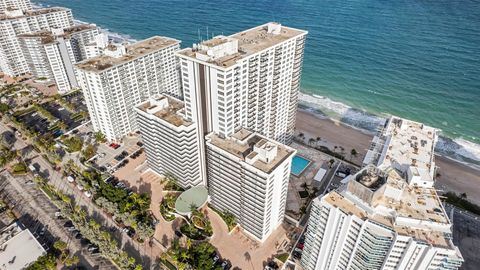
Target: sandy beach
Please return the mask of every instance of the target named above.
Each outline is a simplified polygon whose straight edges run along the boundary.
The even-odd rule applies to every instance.
[[[296,127],[296,134],[302,132],[305,136],[305,142],[308,142],[310,138],[314,138],[321,137],[320,145],[328,146],[332,151],[334,146],[343,147],[346,154],[347,159],[351,159],[350,154],[351,149],[355,149],[358,153],[357,157],[352,157],[352,161],[357,164],[361,164],[361,162],[370,145],[373,135],[350,127],[342,123],[321,117],[313,113],[303,110],[299,110],[297,114]],[[466,193],[468,199],[472,202],[480,205],[480,171],[463,164],[441,156],[436,155],[436,160],[439,176],[436,181],[436,189],[444,191],[453,191],[457,193]]]

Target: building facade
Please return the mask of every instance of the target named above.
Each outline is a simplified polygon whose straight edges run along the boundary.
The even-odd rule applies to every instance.
[[[0,14],[5,14],[6,11],[17,10],[25,11],[30,10],[32,9],[32,5],[30,0],[0,0]]]
[[[460,251],[452,242],[451,224],[434,188],[409,185],[401,172],[393,168],[383,170],[370,164],[357,174],[346,179],[348,182],[337,191],[333,191],[321,198],[315,199],[311,210],[301,263],[305,270],[347,269],[424,270],[431,269],[448,270],[459,269],[463,261]]]
[[[157,94],[167,93],[175,97],[181,97],[182,95],[179,81],[178,64],[175,53],[179,48],[180,41],[174,39],[162,37],[153,37],[127,46],[115,45],[110,44],[105,50],[103,55],[78,63],[75,67],[79,85],[83,92],[93,126],[96,131],[101,131],[108,140],[119,140],[126,135],[138,129],[134,107],[138,104]]]
[[[149,168],[161,175],[171,175],[177,179],[177,184],[185,189],[196,186],[202,183],[199,160],[199,142],[197,138],[197,132],[196,125],[184,118],[184,103],[172,97],[165,95],[158,95],[142,103],[136,107],[138,126],[142,136],[142,141],[146,150],[147,161]]]
[[[262,242],[283,222],[292,159],[296,152],[294,149],[269,139],[257,133],[242,129],[228,137],[224,138],[214,133],[206,135],[208,174],[208,186],[211,203],[215,208],[228,211],[235,215],[238,222],[246,232]]]
[[[187,49],[181,50],[178,54],[181,64],[182,84],[186,106],[186,118],[201,124],[201,133],[206,134],[214,132],[222,136],[229,136],[242,127],[258,132],[282,143],[289,143],[292,139],[295,121],[298,95],[306,31],[289,28],[276,23],[269,23],[229,36],[218,36]]]
[[[71,10],[64,8],[52,8],[38,9],[26,11],[19,10],[7,11],[2,15],[0,15],[0,32],[3,32],[0,36],[0,71],[10,76],[16,76],[29,73],[29,68],[22,50],[18,35],[29,34],[40,31],[49,31],[53,29],[62,29],[70,27],[74,25]]]
[[[29,71],[33,76],[53,82],[57,85],[58,92],[62,94],[79,87],[78,85],[73,65],[76,63],[86,59],[85,46],[94,40],[94,37],[100,33],[95,25],[77,25],[77,26],[49,31],[43,31],[20,35],[18,36]]]

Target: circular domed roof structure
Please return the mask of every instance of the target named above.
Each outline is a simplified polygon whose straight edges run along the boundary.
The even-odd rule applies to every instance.
[[[198,209],[202,207],[207,203],[208,195],[208,189],[204,186],[196,186],[198,187],[193,187],[187,190],[180,195],[177,199],[175,203],[175,209],[178,214],[183,215],[190,215],[192,206],[194,206]]]

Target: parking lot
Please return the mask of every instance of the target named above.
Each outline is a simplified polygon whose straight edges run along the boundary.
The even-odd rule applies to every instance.
[[[32,111],[16,117],[16,120],[25,124],[28,128],[41,135],[44,135],[50,132],[51,124],[48,120],[42,117],[35,111]],[[55,131],[51,134],[55,137],[61,136],[61,132],[57,132]]]
[[[74,117],[75,115],[57,103],[53,102],[48,102],[41,105],[41,106],[49,112],[55,117],[67,125],[67,130],[70,130],[75,128],[81,125],[82,123],[82,119],[78,117]]]
[[[107,170],[112,173],[117,170],[127,165],[130,159],[129,156],[137,156],[144,151],[140,148],[144,145],[140,143],[139,137],[126,137],[117,149],[109,143],[103,143],[99,145],[96,158],[93,160],[94,164],[100,168],[106,168],[100,170]]]

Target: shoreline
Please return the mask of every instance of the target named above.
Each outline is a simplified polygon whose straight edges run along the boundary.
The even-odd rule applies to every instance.
[[[353,147],[358,153],[357,157],[352,157],[353,162],[360,164],[370,145],[373,134],[358,128],[352,127],[337,120],[326,117],[304,109],[297,109],[296,131],[295,136],[301,131],[305,136],[305,141],[308,142],[309,138],[314,138],[321,137],[322,139],[320,144],[329,147],[332,151],[334,146],[341,146],[345,148],[346,158],[350,160],[350,152]],[[440,175],[436,180],[435,186],[438,190],[451,191],[458,193],[466,193],[469,200],[473,203],[480,205],[480,170],[467,165],[459,161],[435,153],[436,166]]]
[[[329,115],[321,115],[315,111],[325,110],[334,113],[343,118],[341,123],[349,127],[365,133],[374,133],[373,129],[377,128],[379,123],[385,120],[388,115],[379,115],[352,107],[340,101],[331,99],[327,97],[309,93],[300,89],[299,102],[299,106],[310,108],[305,111],[313,113],[319,117],[324,117],[339,122]],[[442,156],[480,171],[480,144],[461,137],[451,137],[442,134],[439,138],[436,151],[437,155]],[[128,34],[113,32],[106,28],[97,25],[101,31],[109,36],[113,40],[121,42],[125,41],[130,43],[138,41]],[[51,5],[41,3],[41,1],[36,1],[32,3],[35,8],[47,7]],[[97,24],[94,22],[88,22],[75,19],[75,23],[85,24],[92,23]],[[322,105],[321,102],[328,102]],[[434,127],[440,130],[442,128]],[[300,108],[298,110],[305,110]]]

